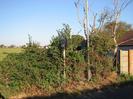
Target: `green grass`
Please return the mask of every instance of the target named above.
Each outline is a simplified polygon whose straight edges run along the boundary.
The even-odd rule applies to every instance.
[[[21,48],[0,48],[0,61],[2,61],[8,54],[13,53],[19,53],[23,51],[23,49]]]

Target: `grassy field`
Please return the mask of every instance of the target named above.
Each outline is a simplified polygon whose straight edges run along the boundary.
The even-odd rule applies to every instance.
[[[10,53],[19,53],[24,49],[20,48],[0,48],[0,61],[1,61]]]

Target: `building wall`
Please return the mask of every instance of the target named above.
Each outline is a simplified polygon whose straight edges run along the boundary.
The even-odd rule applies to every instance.
[[[133,50],[129,50],[129,74],[133,75]]]
[[[122,46],[118,48],[118,53],[119,59],[118,57],[119,61],[118,59],[120,66],[120,73],[129,74],[133,75],[133,46]]]
[[[126,51],[131,50],[133,50],[133,46],[118,46],[118,52],[117,50],[118,54],[117,52],[117,59],[119,65],[120,63],[120,50]]]
[[[120,73],[127,74],[128,74],[129,62],[128,63],[129,59],[128,56],[128,51],[126,50],[120,50]]]

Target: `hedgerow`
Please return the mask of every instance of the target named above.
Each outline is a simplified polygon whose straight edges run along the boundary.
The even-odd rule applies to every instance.
[[[70,33],[71,33],[71,29],[68,25],[64,25],[63,29],[59,30],[58,31],[58,36],[52,38],[50,45],[48,48],[42,48],[37,44],[33,42],[29,39],[29,44],[28,42],[27,47],[25,47],[23,52],[15,54],[10,54],[1,62],[0,63],[0,91],[4,88],[9,90],[10,91],[14,91],[13,90],[17,92],[30,87],[35,86],[41,89],[45,89],[46,90],[50,86],[54,88],[61,86],[65,83],[68,83],[68,81],[79,81],[83,80],[84,82],[86,75],[86,66],[87,68],[85,53],[86,53],[85,48],[86,47],[81,47],[81,49],[77,50],[82,41],[85,41],[83,37],[79,35],[75,35],[71,36]],[[95,35],[91,35],[90,38],[90,60],[91,64],[90,65],[93,76],[99,76],[103,77],[105,76],[111,71],[112,67],[112,57],[108,56],[111,51],[113,47],[113,44],[107,35],[103,34],[100,36],[102,34],[97,34]],[[66,79],[63,78],[63,68],[64,70],[63,63],[63,58],[60,40],[60,39],[61,34],[62,35],[66,36],[67,41],[66,52],[66,60],[65,58],[66,64],[66,68],[65,66],[66,72]]]

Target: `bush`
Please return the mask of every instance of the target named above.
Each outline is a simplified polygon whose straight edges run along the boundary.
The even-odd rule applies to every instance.
[[[120,82],[129,81],[133,81],[133,76],[131,75],[125,74],[121,74],[118,78],[119,83]]]
[[[77,36],[77,41],[79,42],[79,40],[82,41],[83,37],[78,35],[78,36],[74,35],[71,40],[70,37],[70,29],[68,25],[63,25],[66,27],[65,28],[57,32],[60,32],[60,36],[58,37],[53,38],[51,42],[51,46],[48,49],[42,48],[37,44],[33,42],[32,43],[31,36],[29,36],[29,42],[27,45],[27,47],[24,47],[24,51],[20,53],[14,54],[8,54],[8,55],[0,64],[0,78],[1,78],[0,82],[1,86],[0,87],[3,86],[7,87],[11,90],[20,91],[28,87],[35,86],[43,89],[44,88],[49,88],[49,86],[56,87],[60,86],[65,81],[72,80],[80,80],[82,75],[84,74],[84,68],[86,64],[85,63],[84,55],[81,50],[81,52],[74,51],[74,50],[78,45],[75,40],[76,40],[76,38]],[[64,79],[63,76],[63,69],[64,71],[63,61],[62,50],[60,46],[60,38],[58,38],[62,35],[66,36],[66,37],[69,42],[67,42],[66,55],[66,71],[67,79]],[[72,43],[73,40],[76,43]]]
[[[68,50],[67,55],[67,60],[66,58],[67,62],[66,61],[67,69],[67,74],[69,79],[74,81],[74,80],[78,81],[77,80],[85,79],[85,74],[84,73],[86,65],[84,55],[82,52],[73,52],[75,51],[69,52]]]
[[[41,87],[39,88],[44,88],[48,86],[52,86],[60,83],[61,79],[60,75],[59,66],[61,62],[61,60],[57,57],[59,57],[58,52],[58,51],[51,49],[45,50],[47,49],[40,48],[36,46],[30,46],[32,47],[27,47],[23,53],[15,54],[9,54],[0,64],[0,78],[2,79],[0,82],[2,83],[6,83],[6,86],[10,87],[13,90],[19,90],[25,88],[30,85],[32,86],[33,85]]]
[[[37,44],[31,41],[31,37],[29,35],[29,42],[26,47],[24,47],[25,50],[23,52],[15,54],[9,54],[0,64],[0,89],[5,87],[6,91],[8,88],[11,92],[14,90],[18,92],[19,91],[28,87],[34,86],[38,87],[42,89],[52,87],[57,87],[64,83],[66,81],[80,81],[85,79],[86,75],[86,66],[87,68],[86,59],[86,52],[84,48],[79,51],[76,50],[79,44],[81,47],[80,42],[84,41],[84,37],[77,35],[71,36],[70,34],[71,30],[69,26],[64,24],[64,28],[58,31],[58,36],[52,39],[50,46],[48,49],[42,48]],[[102,33],[99,33],[91,35],[90,40],[90,64],[93,75],[96,76],[106,77],[111,70],[112,70],[112,58],[109,53],[112,51],[113,45],[112,41],[108,36],[107,34]],[[64,68],[63,61],[63,59],[61,43],[62,37],[65,38],[67,44],[66,45],[64,49],[65,49],[66,53],[66,57],[65,62],[66,60],[66,65]],[[63,75],[64,69],[65,67],[66,73],[66,79],[63,78]]]
[[[91,56],[90,60],[91,64],[92,72],[94,76],[100,76],[104,78],[104,77],[108,77],[107,76],[111,71],[113,67],[113,55],[109,54],[113,51],[114,45],[115,44],[111,41],[113,41],[110,36],[106,33],[95,33],[97,34],[92,34],[90,37],[90,58]]]

